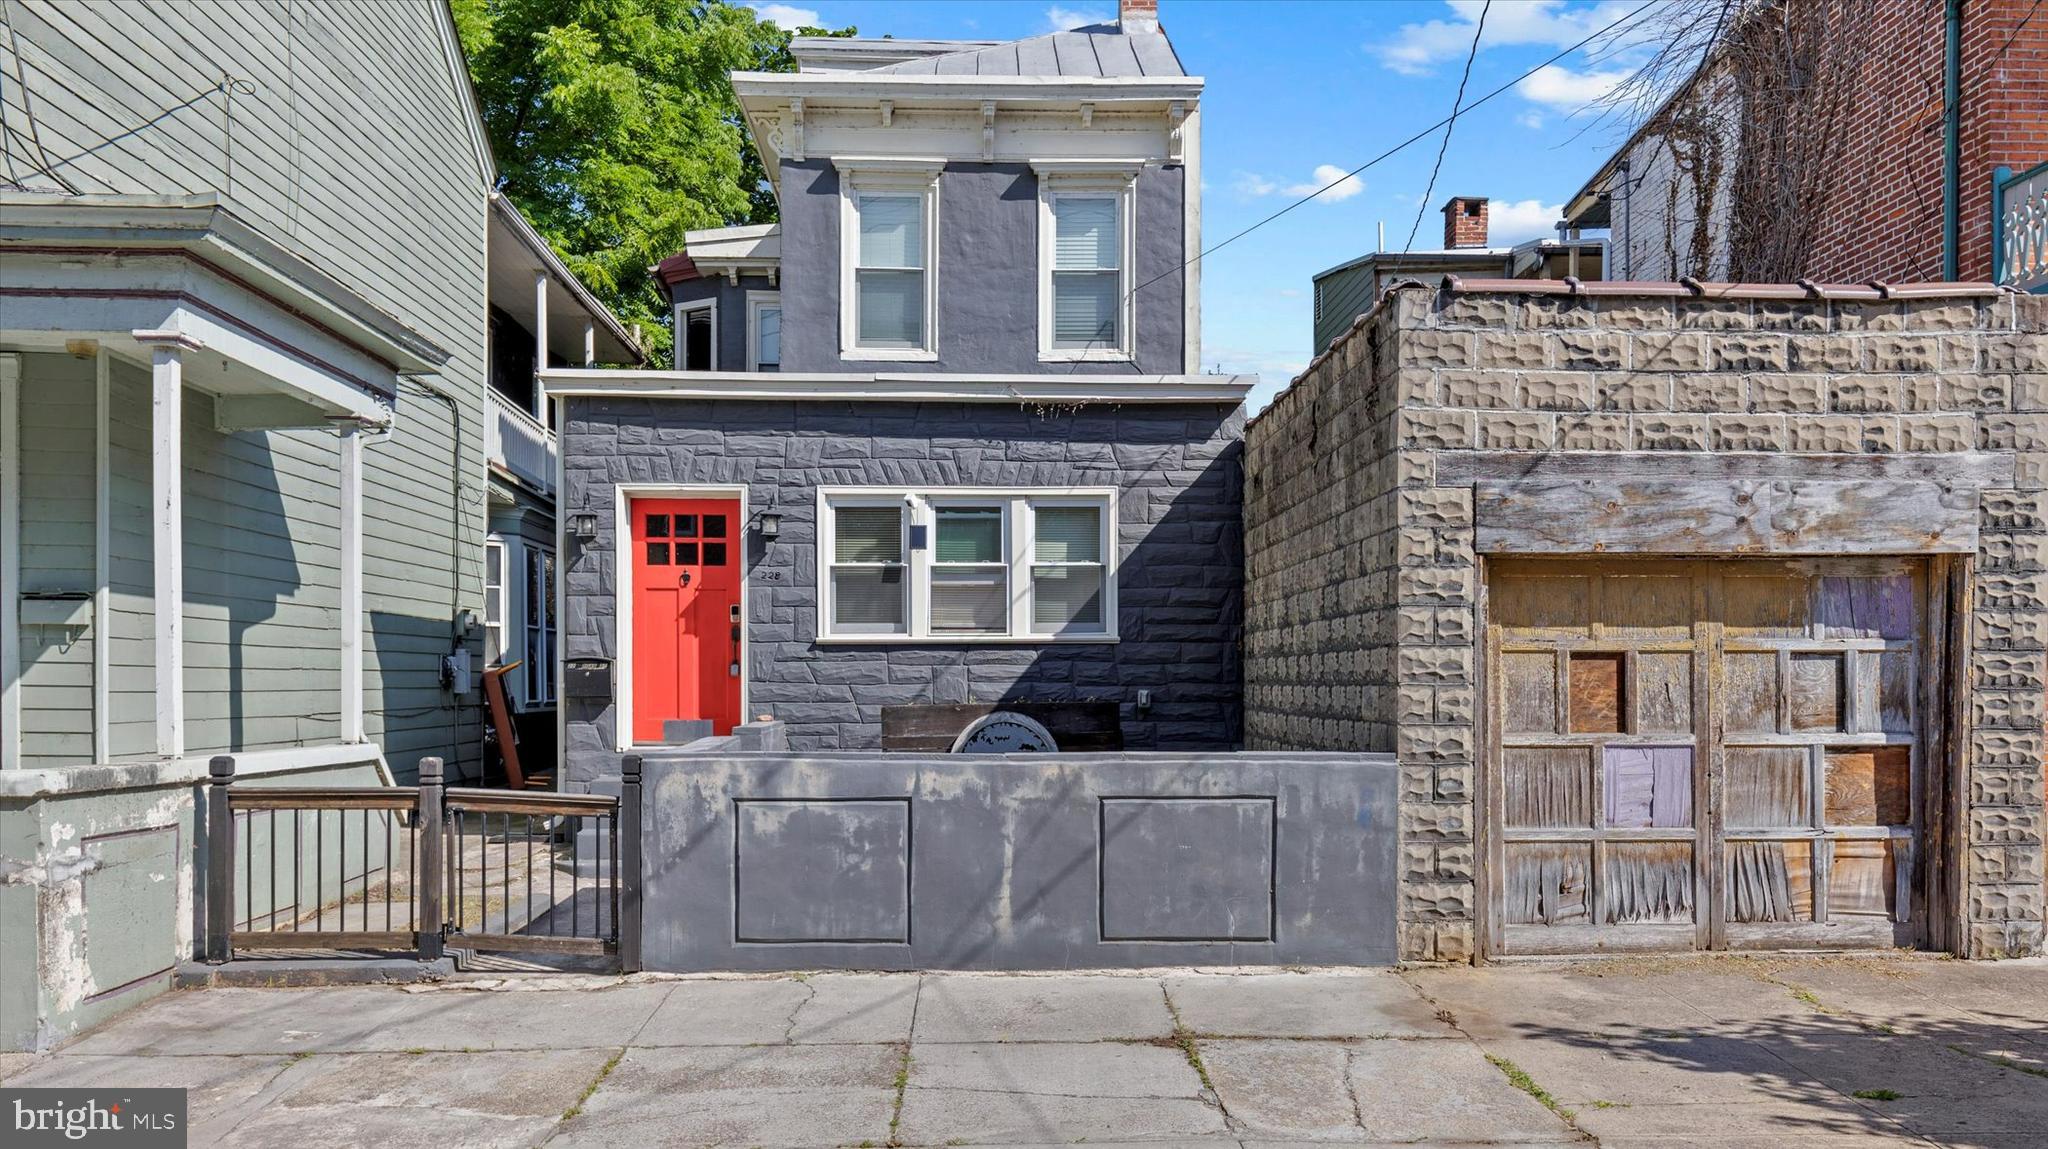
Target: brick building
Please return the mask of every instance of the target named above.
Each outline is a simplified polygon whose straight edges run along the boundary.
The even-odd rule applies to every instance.
[[[1412,959],[1627,949],[1916,946],[1982,957],[2037,953],[2042,945],[2042,717],[2048,631],[2048,298],[1962,285],[1901,289],[1448,280],[1444,290],[1397,286],[1249,425],[1246,436],[1246,748],[1397,751],[1402,765],[1402,954]]]
[[[1614,242],[1611,278],[1658,282],[1690,276],[1756,281],[1807,278],[1820,282],[1993,281],[1993,182],[2000,169],[2023,173],[2048,161],[2048,9],[2024,0],[1814,0],[1757,4],[1745,21],[1735,22],[1701,70],[1650,117],[1566,204],[1566,222],[1586,229],[1609,228]],[[1812,81],[1804,86],[1773,71],[1792,54]],[[1788,182],[1799,189],[1788,201],[1775,195]]]

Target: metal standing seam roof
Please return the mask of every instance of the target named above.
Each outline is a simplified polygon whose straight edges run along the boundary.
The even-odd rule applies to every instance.
[[[1183,77],[1187,75],[1165,34],[1156,32],[1125,33],[1113,25],[1095,25],[1064,32],[900,62],[865,70],[859,74],[914,74],[972,76],[1125,77]]]

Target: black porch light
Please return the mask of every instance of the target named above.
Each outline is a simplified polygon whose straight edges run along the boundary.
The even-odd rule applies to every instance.
[[[758,517],[758,534],[764,539],[773,539],[779,537],[781,518],[780,513],[770,512],[763,512]]]
[[[599,533],[598,516],[592,512],[578,512],[570,515],[570,526],[572,534],[581,543],[588,544],[596,541]]]

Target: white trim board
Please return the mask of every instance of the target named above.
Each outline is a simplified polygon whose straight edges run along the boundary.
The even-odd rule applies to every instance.
[[[759,313],[764,310],[774,310],[781,313],[781,292],[777,290],[747,290],[746,295],[746,329],[745,333],[746,369],[750,374],[760,371],[759,349],[760,329]],[[779,357],[776,365],[779,371],[780,363]]]
[[[615,397],[638,396],[695,399],[929,401],[933,402],[1164,403],[1214,402],[1236,404],[1257,383],[1256,375],[973,375],[946,373],[856,372],[819,374],[551,369],[545,373],[551,397]]]
[[[710,359],[715,369],[720,357],[719,310],[716,295],[701,299],[677,302],[673,307],[672,330],[672,362],[679,363],[687,351],[685,316],[698,311],[708,311],[710,320],[710,336],[709,345]],[[549,372],[543,370],[538,373],[545,384],[548,380]],[[704,372],[691,372],[698,375]]]
[[[633,499],[718,498],[736,499],[739,507],[734,544],[739,550],[741,632],[740,647],[740,719],[747,722],[750,708],[749,630],[751,622],[748,573],[751,544],[751,516],[748,504],[748,489],[745,485],[620,484],[613,490],[613,573],[616,660],[614,668],[614,749],[623,752],[633,750],[633,598],[630,574],[631,504]],[[557,587],[566,586],[567,578],[558,567]],[[567,513],[557,514],[558,523],[566,521]],[[558,714],[566,714],[566,707],[557,706]],[[557,613],[558,626],[565,615]]]
[[[22,356],[15,353],[0,354],[0,772],[18,770],[21,757],[20,715],[21,711],[19,612],[21,505],[21,454],[19,417]]]

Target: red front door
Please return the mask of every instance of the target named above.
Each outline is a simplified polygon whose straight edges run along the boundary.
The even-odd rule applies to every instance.
[[[741,718],[743,534],[737,499],[638,499],[631,501],[631,584],[633,623],[633,739],[637,742],[661,742],[666,719],[711,719],[715,734],[726,735]]]

